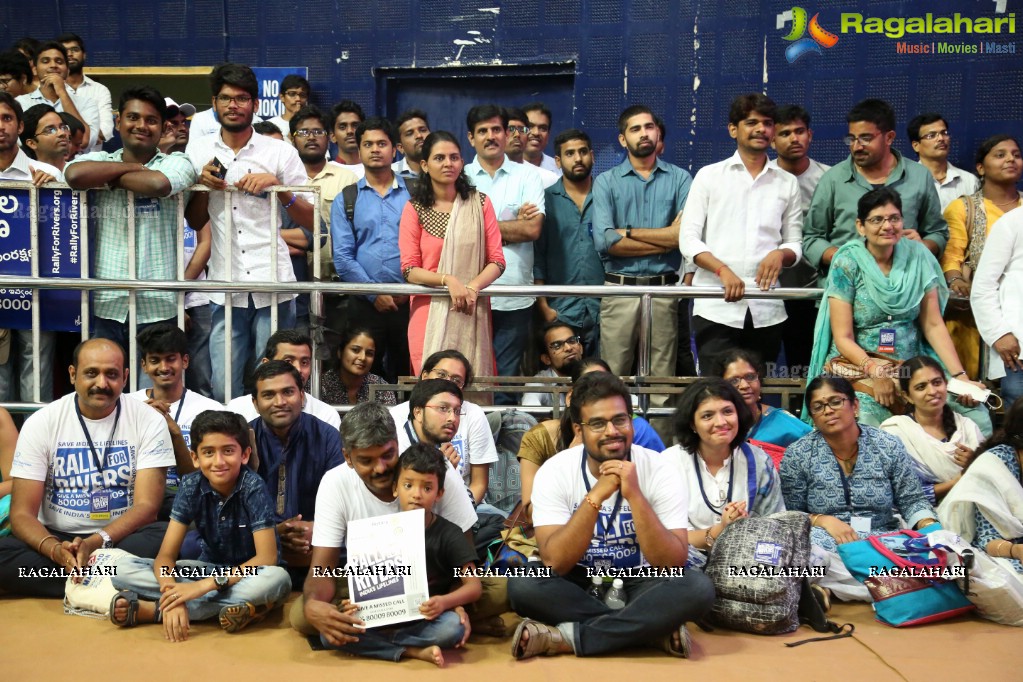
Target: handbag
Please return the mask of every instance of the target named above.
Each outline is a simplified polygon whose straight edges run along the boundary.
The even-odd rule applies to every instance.
[[[520,500],[505,523],[499,538],[490,543],[486,550],[485,568],[498,573],[505,569],[524,567],[538,551],[537,543],[532,534],[532,525],[526,521],[525,508]]]
[[[1023,626],[1023,579],[1005,558],[993,558],[982,550],[974,548],[954,532],[943,530],[927,535],[931,544],[946,549],[950,555],[950,562],[955,561],[969,569],[960,585],[967,598],[975,605],[982,617],[998,623],[1019,627]]]
[[[874,383],[876,379],[867,375],[862,366],[852,362],[841,354],[827,361],[824,366],[824,372],[845,378],[852,384],[854,390],[874,397]],[[874,352],[867,352],[867,356],[877,364],[888,369],[889,376],[896,377],[903,361],[888,355]],[[893,415],[904,415],[907,410],[907,405],[900,391],[896,391],[893,404],[888,408]],[[893,380],[886,378],[882,380]]]
[[[973,611],[976,607],[967,600],[951,576],[956,572],[955,567],[950,569],[946,551],[929,545],[920,533],[909,529],[875,536],[862,540],[838,545],[838,551],[846,567],[853,576],[867,587],[872,596],[876,620],[895,627],[905,627],[941,621]]]

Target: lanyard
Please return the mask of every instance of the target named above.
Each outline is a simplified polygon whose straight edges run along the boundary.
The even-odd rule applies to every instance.
[[[419,438],[414,429],[411,420],[407,420],[404,426],[406,433],[409,437],[410,443],[419,443]]]
[[[853,509],[851,501],[850,487],[846,476],[839,462],[836,459],[836,465],[838,468],[841,481],[843,488],[844,495],[847,511],[851,513]]]
[[[187,394],[187,389],[185,389],[182,394],[181,398],[178,402],[178,407],[175,413],[174,418],[174,422],[180,425],[180,417]],[[146,395],[149,399],[153,399],[153,394],[152,389],[147,389]]]
[[[97,453],[96,449],[84,419],[76,395],[75,402],[75,406],[76,414],[88,444],[91,458],[97,472],[102,472],[101,461],[105,463],[107,450],[116,433],[119,420],[121,413],[121,404],[120,399],[118,399],[113,427],[108,437],[107,444],[102,453],[102,461]]]
[[[622,497],[620,489],[616,494],[616,499],[611,513],[602,529],[603,534],[603,538],[606,544],[608,534],[612,525],[620,510]],[[592,490],[588,480],[587,471],[587,455],[584,447],[582,454],[581,465],[581,469],[584,485],[588,494]],[[598,511],[597,525],[600,527],[600,512]],[[630,461],[630,456],[627,455],[626,461]]]
[[[693,468],[695,468],[697,473],[697,482],[700,486],[700,495],[704,497],[704,502],[710,510],[719,516],[724,509],[723,503],[720,509],[711,504],[706,492],[703,488],[703,475],[700,471],[700,462],[695,451],[693,454]],[[731,501],[731,485],[736,482],[736,453],[731,453],[731,457],[728,461],[728,496],[724,500],[726,504]]]

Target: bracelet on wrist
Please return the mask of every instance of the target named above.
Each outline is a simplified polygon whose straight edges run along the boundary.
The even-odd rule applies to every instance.
[[[590,495],[585,495],[584,499],[589,505],[599,512],[601,507],[588,496]]]
[[[41,539],[37,545],[36,553],[41,553],[42,546],[48,539],[52,539],[57,540],[59,545],[59,539],[55,536],[51,534],[48,534]]]
[[[291,201],[282,207],[286,210],[290,208],[294,205],[297,200],[297,194],[293,193]]]
[[[956,378],[960,376],[966,375],[968,374],[966,370],[963,370],[959,372],[952,375],[952,378]]]
[[[446,274],[443,274],[441,280],[441,287],[447,288],[446,287]]]
[[[715,271],[715,276],[719,278],[721,273],[727,266],[726,265],[722,265],[716,270]]]
[[[705,536],[705,541],[708,549],[712,548],[716,540],[715,536],[711,532],[713,527],[707,529]]]

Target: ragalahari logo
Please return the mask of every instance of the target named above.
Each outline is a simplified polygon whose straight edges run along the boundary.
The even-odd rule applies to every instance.
[[[791,30],[783,39],[792,43],[785,50],[786,59],[790,64],[795,62],[808,53],[822,54],[822,48],[832,48],[838,41],[839,37],[819,25],[819,13],[814,15],[808,22],[806,9],[796,6],[789,11],[778,13],[776,28],[782,30],[787,22],[792,22]],[[809,36],[803,37],[808,28]]]

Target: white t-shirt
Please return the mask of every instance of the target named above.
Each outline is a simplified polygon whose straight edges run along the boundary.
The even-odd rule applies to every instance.
[[[597,481],[584,464],[583,445],[560,452],[547,461],[536,474],[531,500],[534,527],[566,525],[581,504],[587,504],[583,499]],[[602,503],[590,546],[579,562],[581,566],[599,568],[619,568],[649,566],[639,547],[630,503],[616,493]],[[688,494],[677,466],[665,455],[633,444],[630,458],[635,465],[640,489],[665,528],[669,530],[687,529]],[[619,513],[614,514],[615,504],[621,498]]]
[[[355,174],[357,178],[362,179],[365,175],[365,168],[362,163],[354,164],[347,164],[335,161],[340,167],[349,171]]]
[[[173,466],[176,462],[165,419],[153,408],[122,396],[120,400],[121,409],[100,420],[83,419],[96,450],[93,457],[75,407],[77,394],[71,393],[48,405],[29,417],[20,433],[11,471],[11,477],[46,482],[38,519],[48,529],[81,535],[94,533],[125,513],[134,503],[134,485],[138,470]]]
[[[317,492],[312,544],[318,547],[339,547],[344,544],[349,521],[379,516],[399,512],[398,500],[387,503],[382,501],[371,493],[356,472],[345,463],[328,471],[322,478]],[[435,505],[433,511],[438,515],[455,524],[463,531],[470,530],[478,518],[467,495],[451,493],[459,484],[458,476],[453,467],[448,465],[444,486],[446,493]]]
[[[190,446],[190,431],[191,425],[195,418],[200,413],[207,410],[225,410],[224,406],[215,401],[195,392],[185,389],[182,399],[170,405],[170,413],[180,429],[186,445]],[[176,489],[179,481],[176,465],[168,468],[166,485],[170,488]],[[152,389],[142,389],[127,395],[143,403],[149,399],[148,391]]]
[[[461,418],[458,429],[451,442],[460,456],[458,472],[467,487],[471,478],[470,465],[490,464],[498,461],[496,446],[485,412],[476,404],[469,402],[463,402],[463,409],[465,413]],[[413,443],[405,429],[410,414],[409,401],[389,408],[397,430],[399,453],[403,452]]]
[[[329,424],[335,429],[339,429],[341,420],[337,411],[322,401],[306,393],[303,412],[312,415]],[[246,394],[235,398],[228,402],[225,408],[243,416],[246,421],[250,422],[259,416],[252,399],[251,395]]]

